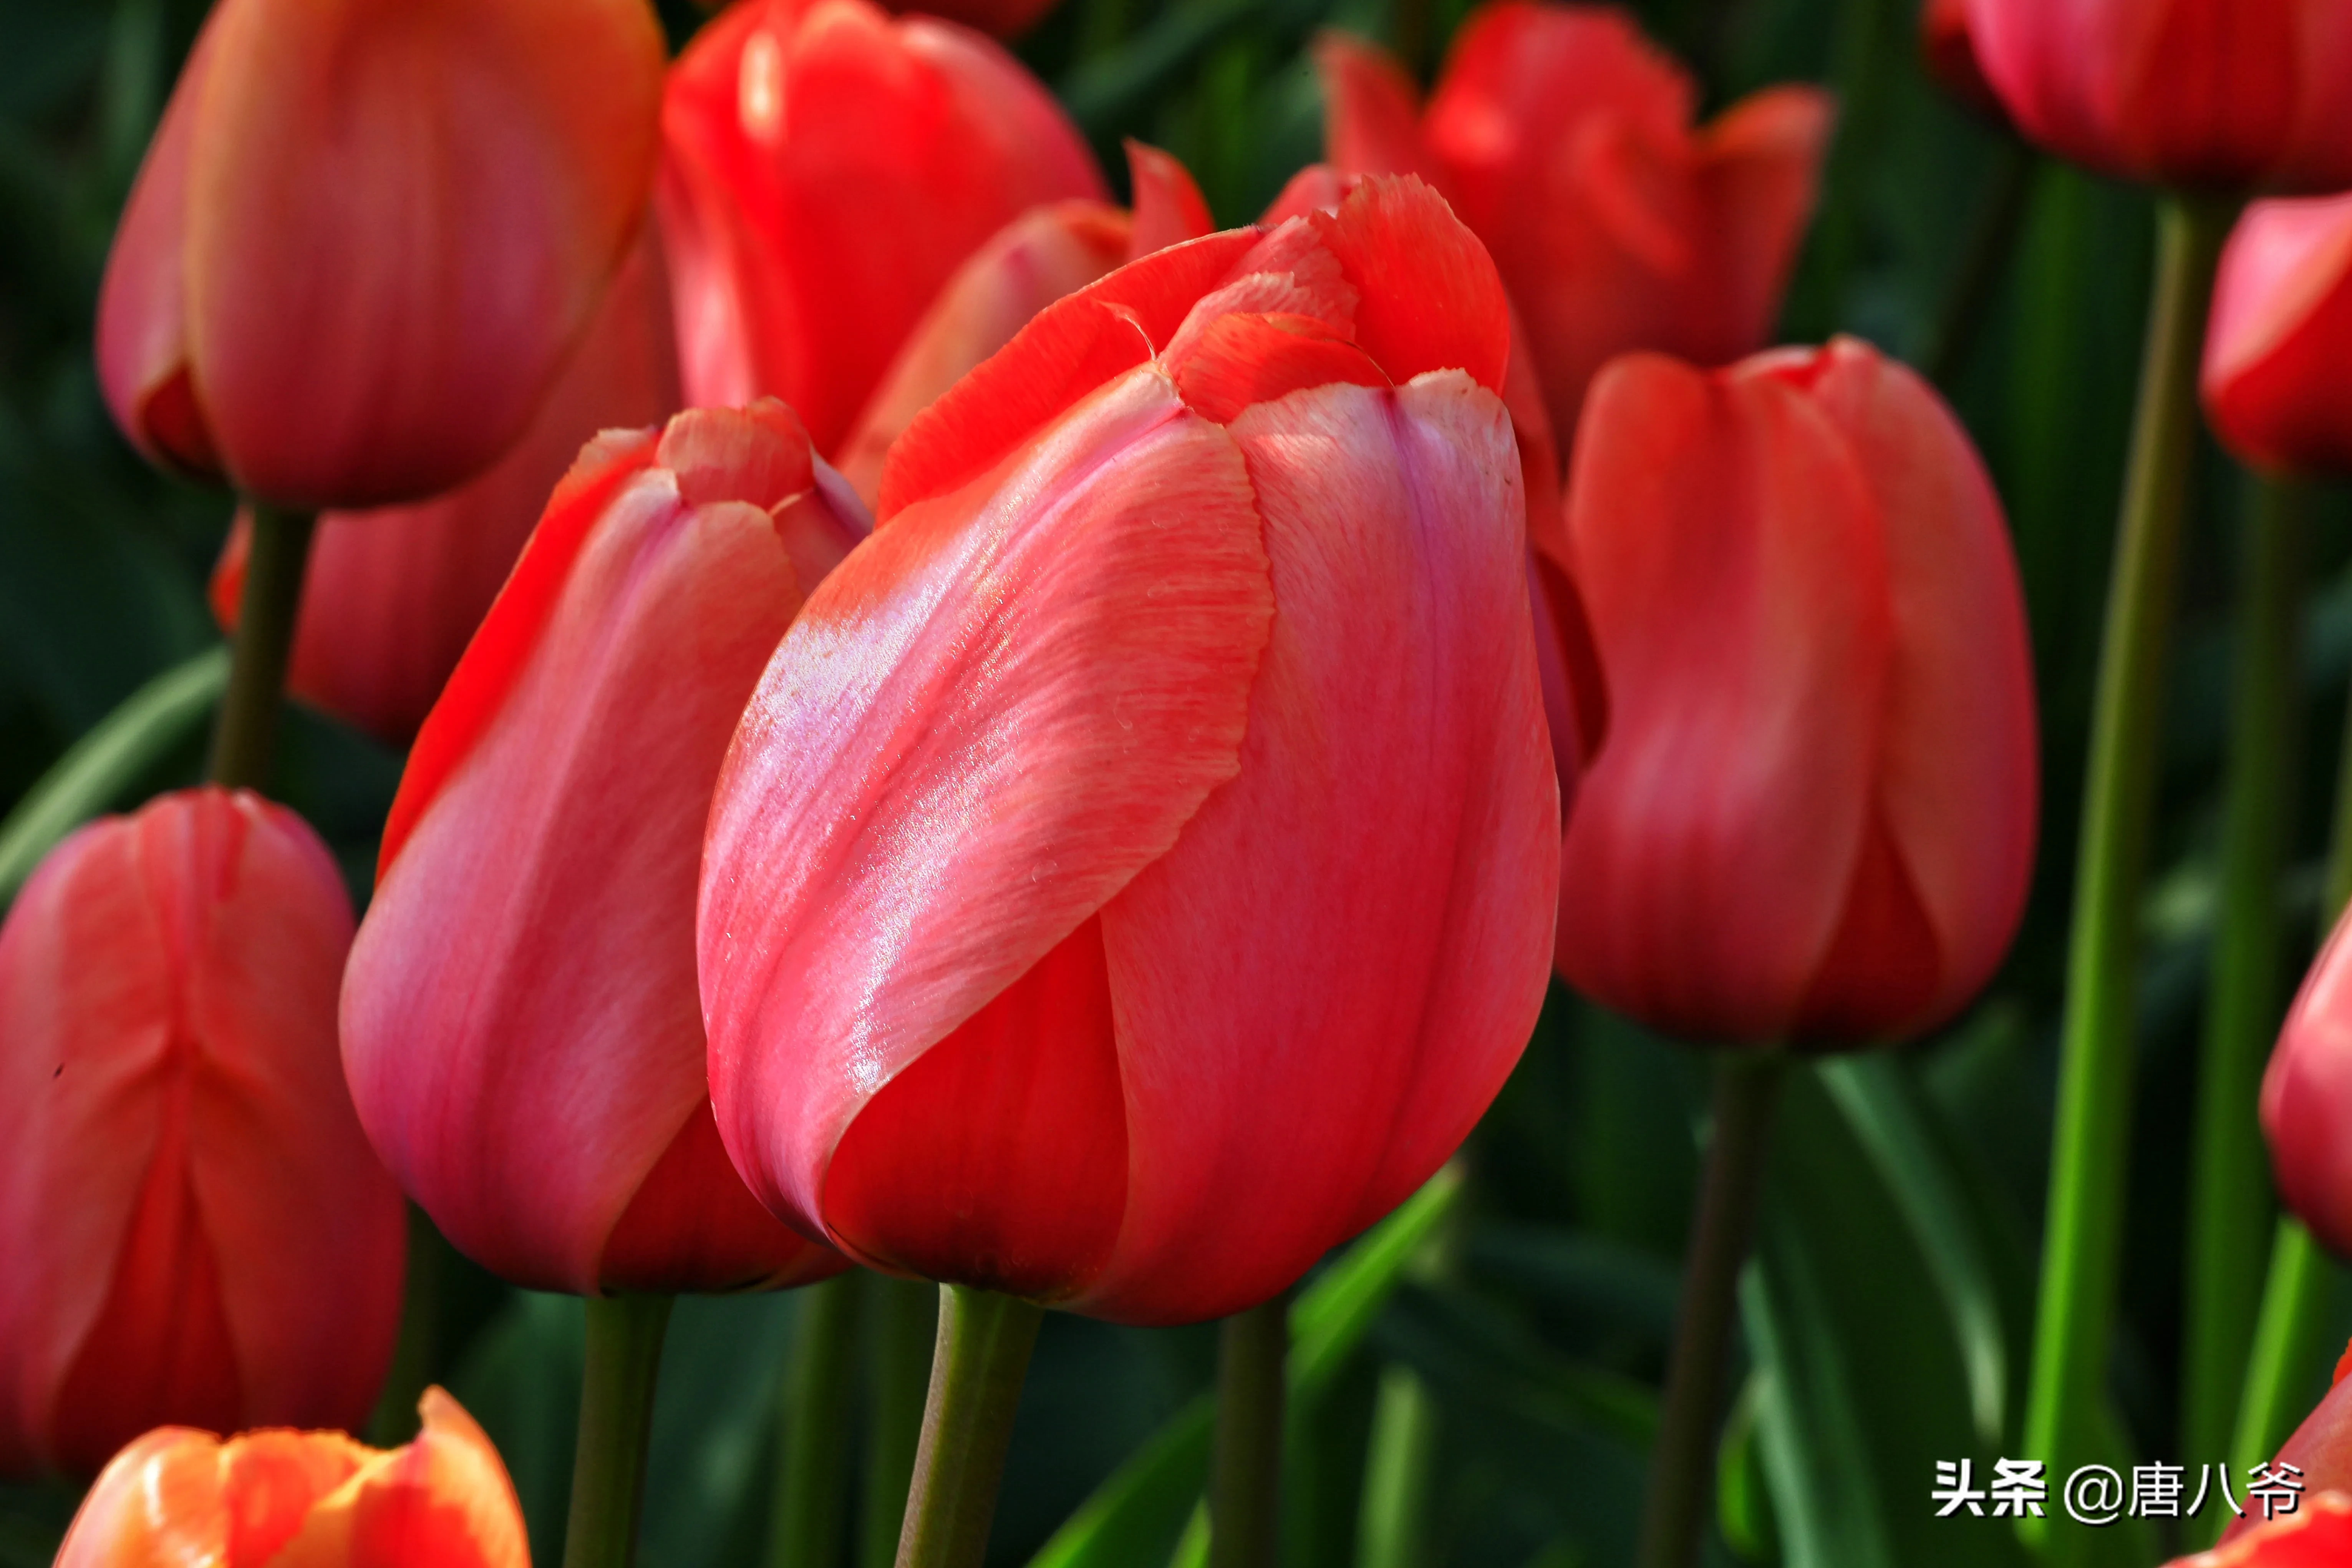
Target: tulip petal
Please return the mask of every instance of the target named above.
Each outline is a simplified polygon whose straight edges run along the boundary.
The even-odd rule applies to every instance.
[[[1281,313],[1231,313],[1211,318],[1186,358],[1169,366],[1186,402],[1204,416],[1221,423],[1230,422],[1248,405],[1278,398],[1291,392],[1339,382],[1376,388],[1390,385],[1387,375],[1370,357],[1315,317]]]
[[[1272,609],[1259,523],[1239,457],[1223,430],[1184,409],[1164,374],[1141,368],[1071,411],[992,480],[900,512],[816,590],[761,680],[724,768],[706,840],[699,936],[712,1098],[730,1155],[761,1200],[815,1233],[823,1227],[821,1173],[845,1128],[881,1088],[1034,966],[1171,844],[1206,796],[1236,771],[1248,691]],[[1184,247],[1133,265],[1184,265]]]
[[[2241,458],[2263,468],[2325,473],[2352,468],[2352,416],[2338,391],[2345,342],[2352,336],[2352,196],[2258,202],[2241,219],[2223,254],[2202,367],[2202,393],[2217,435]]]
[[[1210,798],[1175,844],[1102,910],[1132,1144],[1127,1218],[1110,1265],[1077,1302],[1088,1313],[1129,1321],[1176,1321],[1237,1310],[1281,1289],[1333,1239],[1374,1221],[1448,1158],[1517,1061],[1543,997],[1556,878],[1558,816],[1528,617],[1517,461],[1505,410],[1457,371],[1392,390],[1329,385],[1250,408],[1233,424],[1263,510],[1277,611],[1250,706],[1241,775]]]
[[[1413,174],[1435,184],[1438,176],[1423,142],[1419,121],[1418,90],[1389,52],[1337,29],[1327,29],[1317,36],[1310,51],[1325,100],[1324,138],[1327,160],[1339,169],[1357,174]]]
[[[1356,187],[1333,213],[1315,212],[1307,219],[1359,293],[1354,340],[1400,384],[1426,371],[1458,367],[1491,391],[1501,391],[1510,352],[1509,310],[1500,279],[1484,246],[1454,215],[1443,197],[1415,177],[1370,177]]]
[[[1183,163],[1164,151],[1129,138],[1124,143],[1130,171],[1132,226],[1126,258],[1132,259],[1175,244],[1208,236],[1215,227],[1205,201]]]
[[[500,668],[476,686],[471,656],[450,686],[467,736],[443,735],[437,709],[418,743],[434,773],[407,811],[349,967],[342,1008],[344,1064],[368,1134],[409,1192],[459,1248],[514,1281],[583,1293],[673,1282],[614,1276],[604,1266],[608,1238],[706,1098],[691,921],[708,793],[742,702],[801,601],[800,586],[770,511],[814,483],[806,437],[788,410],[772,402],[746,412],[698,410],[674,418],[640,468],[585,521],[561,498],[476,642]],[[772,1223],[761,1245],[727,1264],[725,1282],[798,1270],[805,1247]],[[720,1188],[710,1234],[740,1237]],[[567,557],[557,578],[535,577],[549,557]]]
[[[1708,255],[1741,262],[1706,269],[1706,287],[1686,291],[1688,318],[1675,352],[1701,363],[1728,363],[1769,342],[1801,241],[1817,205],[1822,170],[1835,123],[1834,100],[1825,92],[1809,87],[1787,86],[1760,91],[1736,103],[1698,134],[1695,185],[1705,226],[1696,241]]]
[[[1811,384],[1814,400],[1851,443],[1882,517],[1893,636],[1878,792],[1885,827],[1941,953],[1912,1028],[1940,1021],[1980,990],[2004,954],[2023,908],[2032,868],[2039,788],[2033,688],[2022,595],[1999,500],[1968,436],[1916,373],[1848,339],[1824,350]],[[1895,946],[1884,939],[1874,945],[1883,956]]]
[[[2352,1115],[2352,925],[2340,921],[2304,982],[2265,1070],[2259,1109],[2278,1190],[2286,1205],[2326,1246],[2339,1255],[2352,1251],[2352,1142],[2341,1133]]]
[[[996,466],[1050,421],[1111,379],[1148,360],[1172,337],[1194,305],[1244,256],[1254,250],[1260,237],[1254,228],[1222,233],[1160,250],[1126,266],[1039,312],[1002,351],[988,359],[918,415],[888,453],[878,487],[877,522],[886,522],[912,503],[952,492]]]
[[[313,1508],[299,1531],[268,1566],[277,1568],[530,1568],[518,1499],[496,1450],[473,1419],[440,1389],[429,1389],[421,1405],[425,1428],[406,1447],[383,1455]]]
[[[641,0],[427,0],[394,6],[241,0],[216,12],[216,56],[203,85],[190,154],[185,265],[188,334],[200,396],[220,449],[245,491],[286,504],[362,506],[422,499],[478,474],[520,437],[635,234],[657,153],[662,40]]]
[[[1583,781],[1564,837],[1559,954],[1561,973],[1596,999],[1693,1037],[1767,1040],[1782,1037],[1832,938],[1863,846],[1881,738],[1890,639],[1885,558],[1873,496],[1843,436],[1801,392],[1759,373],[1720,380],[1657,355],[1622,358],[1596,380],[1576,451],[1567,511],[1570,542],[1610,694],[1609,739]]]
[[[111,1458],[84,1498],[58,1551],[53,1568],[226,1568],[230,1520],[224,1495],[221,1440],[210,1432],[167,1426],[150,1431],[131,1441]]]
[[[221,1446],[218,1461],[228,1517],[225,1568],[268,1564],[300,1531],[312,1508],[379,1458],[376,1452],[340,1433],[263,1430],[241,1434]]]

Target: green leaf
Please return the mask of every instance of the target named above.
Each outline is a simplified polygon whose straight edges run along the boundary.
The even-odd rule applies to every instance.
[[[176,666],[150,680],[77,742],[33,787],[0,826],[0,900],[12,899],[47,852],[79,826],[113,807],[142,775],[205,721],[225,686],[228,666],[227,648],[218,646]]]
[[[1288,1421],[1302,1422],[1324,1396],[1396,1289],[1415,1252],[1460,1198],[1464,1177],[1450,1164],[1349,1249],[1299,1294],[1288,1312],[1292,1343],[1287,1368]],[[1091,1495],[1031,1560],[1031,1568],[1124,1568],[1157,1558],[1175,1542],[1198,1501],[1208,1471],[1213,1402],[1204,1394],[1189,1403]]]

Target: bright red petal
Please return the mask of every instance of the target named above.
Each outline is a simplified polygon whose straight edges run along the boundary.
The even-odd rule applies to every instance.
[[[1437,173],[1424,148],[1419,122],[1418,91],[1397,61],[1383,49],[1340,31],[1327,29],[1317,37],[1311,51],[1325,99],[1325,154],[1329,163],[1343,174],[1412,174],[1433,182]]]
[[[1432,188],[1411,177],[1366,179],[1332,213],[1316,212],[1307,219],[1360,296],[1355,321],[1355,341],[1400,384],[1426,371],[1458,367],[1491,391],[1501,392],[1509,356],[1509,310],[1499,277],[1485,247]]]
[[[1169,246],[1205,237],[1215,227],[1204,198],[1183,163],[1170,153],[1130,138],[1125,142],[1132,189],[1132,226],[1127,259],[1133,259]]]

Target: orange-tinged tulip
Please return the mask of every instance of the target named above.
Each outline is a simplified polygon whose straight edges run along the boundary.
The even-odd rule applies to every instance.
[[[2294,1513],[2266,1522],[2252,1514],[2233,1522],[2221,1544],[2211,1551],[2176,1560],[2171,1568],[2341,1568],[2352,1560],[2352,1495],[2339,1489],[2307,1494]]]
[[[921,410],[1011,340],[1041,310],[1138,256],[1208,234],[1213,226],[1200,192],[1180,161],[1159,150],[1130,141],[1128,147],[1135,204],[1131,214],[1096,201],[1072,200],[1032,209],[999,231],[959,268],[913,330],[840,449],[839,470],[870,506],[874,500],[887,449]]]
[[[1820,351],[1778,351],[1711,374],[1654,354],[1627,355],[1597,379],[1578,438],[1567,508],[1568,542],[1607,690],[1607,734],[1565,827],[1558,957],[1562,975],[1595,999],[1685,1037],[1817,1047],[1903,1037],[1948,1016],[1986,982],[2014,933],[2031,874],[2037,798],[2036,728],[2022,598],[1999,502],[1964,430],[1925,381],[1863,343],[1844,338]]]
[[[1559,817],[1528,612],[1518,461],[1501,398],[1510,332],[1501,286],[1478,243],[1417,180],[1382,178],[1276,227],[1222,232],[1145,256],[1052,306],[917,419],[889,455],[877,532],[817,588],[761,678],[722,771],[705,845],[698,939],[714,1111],[734,1163],[770,1208],[880,1267],[1022,1294],[1121,1321],[1186,1321],[1260,1302],[1414,1190],[1458,1146],[1522,1050],[1545,990]]]
[[[223,1440],[210,1432],[169,1426],[146,1433],[115,1455],[85,1499],[59,1551],[58,1568],[531,1568],[524,1526],[515,1491],[496,1449],[471,1417],[446,1392],[432,1387],[419,1402],[424,1428],[414,1441],[395,1450],[375,1451],[336,1431],[255,1430]]]
[[[603,428],[642,426],[663,419],[680,405],[666,287],[652,226],[647,225],[581,343],[520,441],[488,471],[447,495],[411,506],[322,514],[311,550],[289,672],[290,691],[400,747],[411,740],[500,588],[552,490],[584,445]],[[250,538],[250,516],[241,512],[211,581],[211,604],[224,628],[235,628]]]
[[[1403,71],[1381,51],[1340,34],[1326,34],[1316,51],[1327,97],[1327,154],[1342,172],[1414,171],[1433,181],[1490,250],[1526,327],[1556,431],[1573,433],[1590,379],[1615,354],[1645,348],[1714,365],[1759,350],[1768,342],[1815,196],[1833,115],[1828,96],[1810,87],[1773,88],[1743,100],[1704,128],[1691,124],[1697,89],[1685,72],[1643,40],[1629,16],[1611,7],[1504,0],[1481,7],[1459,32],[1425,112]]]
[[[2341,110],[2352,91],[2352,16],[2338,0],[1969,0],[1968,28],[1983,73],[2021,132],[2041,145],[2105,173],[2149,182],[2242,194],[2256,190],[2318,193],[2352,187],[2352,122]]]
[[[2275,470],[2322,473],[2352,472],[2352,195],[2269,200],[2252,205],[2241,217],[2224,250],[2216,281],[2202,367],[2202,397],[2214,431],[2226,446],[2250,464]]]
[[[353,951],[342,995],[343,1058],[362,1124],[401,1182],[460,1250],[518,1283],[588,1293],[789,1285],[838,1269],[840,1258],[782,1226],[754,1201],[721,1151],[709,1108],[695,963],[695,892],[701,839],[721,758],[753,683],[803,598],[865,531],[863,508],[817,464],[791,411],[772,400],[747,411],[692,410],[656,431],[608,432],[581,456],[419,735],[386,826],[377,890]]]
[[[306,509],[380,505],[430,497],[480,473],[519,437],[601,295],[643,212],[657,149],[662,40],[646,0],[221,0],[188,61],[126,207],[101,289],[97,345],[100,378],[119,423],[151,458],[199,473],[220,473],[259,500]]]
[[[347,894],[327,849],[294,814],[246,793],[206,788],[163,796],[133,816],[94,823],[58,846],[26,884],[0,931],[0,1472],[38,1466],[88,1473],[136,1433],[167,1421],[228,1430],[260,1424],[353,1425],[367,1415],[390,1354],[399,1313],[405,1226],[400,1194],[365,1144],[342,1079],[335,1037],[336,994],[353,923]]]
[[[663,112],[665,155],[658,203],[672,268],[686,399],[696,406],[742,405],[763,395],[780,396],[799,413],[821,455],[834,455],[914,325],[962,261],[1012,220],[1041,203],[1105,195],[1090,153],[1051,95],[996,43],[955,23],[920,16],[894,19],[863,0],[745,0],[708,25],[671,71]]]

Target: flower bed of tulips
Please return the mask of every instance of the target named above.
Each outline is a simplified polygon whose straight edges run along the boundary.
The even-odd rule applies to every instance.
[[[0,1568],[2315,1568],[2352,1558],[2352,16],[2337,0],[0,0]]]

